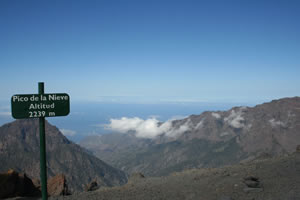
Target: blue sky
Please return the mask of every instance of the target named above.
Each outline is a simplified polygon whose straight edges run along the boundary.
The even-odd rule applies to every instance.
[[[41,81],[45,82],[45,90],[50,93],[67,92],[73,100],[84,101],[149,102],[217,102],[261,102],[281,97],[300,96],[300,1],[296,0],[205,0],[171,0],[96,0],[53,0],[49,1],[19,0],[0,0],[0,100],[7,100],[14,94],[29,94],[37,92],[37,83]]]

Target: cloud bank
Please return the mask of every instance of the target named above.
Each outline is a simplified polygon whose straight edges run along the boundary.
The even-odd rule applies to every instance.
[[[275,119],[270,119],[269,121],[272,127],[280,126],[284,127],[285,126],[284,122],[280,121],[276,121]]]
[[[76,131],[71,130],[67,129],[59,129],[62,134],[66,136],[72,136],[76,135]]]
[[[219,119],[221,118],[221,115],[218,113],[211,113],[211,114],[214,118]]]
[[[145,120],[137,117],[131,118],[123,117],[119,119],[111,119],[109,124],[104,125],[104,127],[113,131],[119,132],[122,133],[126,133],[130,131],[134,131],[136,136],[138,137],[145,138],[154,138],[160,135],[164,134],[167,136],[171,137],[175,137],[191,129],[191,127],[189,123],[189,121],[183,124],[176,128],[172,125],[173,120],[169,120],[163,123],[159,121],[155,118],[150,118]]]
[[[1,110],[0,115],[0,116],[5,117],[10,117],[11,116],[11,112],[4,112],[6,111],[2,112]]]
[[[228,124],[234,128],[243,128],[244,126],[244,118],[242,117],[242,113],[243,109],[237,111],[233,110],[232,110],[229,116],[225,118],[224,117],[224,121],[228,123]]]

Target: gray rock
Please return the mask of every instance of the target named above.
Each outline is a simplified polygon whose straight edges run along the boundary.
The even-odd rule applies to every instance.
[[[228,196],[221,196],[221,197],[217,199],[219,200],[234,200],[234,199]]]
[[[261,184],[259,178],[254,176],[247,176],[246,178],[245,176],[243,183],[249,188],[261,188]]]
[[[246,193],[256,193],[261,192],[264,190],[261,188],[254,188],[246,187],[242,190]]]
[[[90,191],[94,191],[98,189],[99,189],[98,182],[97,184],[96,180],[93,180],[92,182],[87,185],[86,186],[84,190],[87,192]]]
[[[243,179],[246,181],[254,181],[259,182],[259,178],[255,176],[248,176]]]
[[[249,187],[252,188],[260,188],[260,182],[258,181],[247,180],[243,182]]]

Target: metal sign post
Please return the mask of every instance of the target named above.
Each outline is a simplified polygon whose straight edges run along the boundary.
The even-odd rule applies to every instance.
[[[12,116],[16,119],[31,118],[39,118],[39,125],[40,147],[40,175],[42,187],[42,199],[47,200],[48,196],[47,191],[47,177],[46,154],[46,148],[45,125],[45,117],[65,116],[69,114],[70,108],[69,95],[65,93],[45,94],[44,91],[44,83],[39,81],[38,86],[38,94],[27,94],[13,95],[11,99]]]
[[[47,200],[48,195],[47,192],[47,175],[46,156],[46,148],[45,129],[45,117],[39,117],[39,124],[40,142],[40,173],[42,188],[42,196],[43,200]],[[44,83],[40,82],[38,85],[39,95],[45,94],[44,93]]]

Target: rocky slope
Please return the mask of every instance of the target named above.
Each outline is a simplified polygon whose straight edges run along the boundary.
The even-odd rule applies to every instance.
[[[51,197],[50,200],[77,200],[81,199],[98,200],[142,200],[157,200],[161,199],[166,200],[296,200],[300,199],[300,152],[287,156],[255,160],[241,164],[219,168],[193,169],[178,173],[174,173],[166,177],[154,177],[144,178],[140,173],[133,176],[126,185],[120,187],[106,188],[101,188],[95,191],[82,193],[65,197]]]
[[[47,158],[48,176],[51,177],[57,174],[65,174],[70,189],[74,191],[83,190],[83,185],[87,184],[92,180],[96,178],[101,186],[111,186],[120,185],[126,183],[127,179],[123,172],[110,166],[92,155],[78,145],[74,144],[61,134],[59,130],[55,127],[46,122],[46,136]],[[40,174],[39,159],[39,131],[38,120],[32,119],[26,120],[17,120],[11,123],[6,124],[0,127],[0,171],[4,172],[10,169],[14,169],[17,171],[26,173],[29,177],[39,179]]]
[[[96,156],[104,160],[110,164],[125,171],[130,174],[138,171],[153,176],[166,175],[173,172],[196,167],[217,167],[236,163],[260,157],[283,155],[293,152],[300,143],[300,97],[294,97],[277,100],[252,107],[235,107],[227,111],[209,112],[205,112],[200,115],[193,115],[181,120],[172,121],[172,130],[174,130],[174,134],[162,134],[152,139],[137,138],[134,133],[122,134],[114,134],[98,136],[87,138],[79,144],[92,151]]]

